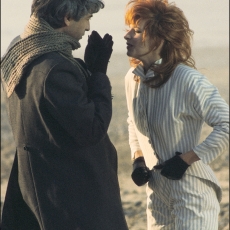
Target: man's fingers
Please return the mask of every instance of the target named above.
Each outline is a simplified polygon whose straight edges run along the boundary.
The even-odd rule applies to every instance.
[[[97,31],[92,31],[91,35],[90,36],[91,41],[95,43],[99,43],[99,44],[103,42],[103,40]]]
[[[105,34],[104,38],[103,36],[103,41],[106,46],[112,46],[114,42],[113,43],[112,36],[108,34]]]

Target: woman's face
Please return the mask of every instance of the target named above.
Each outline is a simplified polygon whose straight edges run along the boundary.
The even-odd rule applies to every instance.
[[[148,35],[146,35],[144,40],[143,41],[143,36],[145,31],[144,29],[145,25],[145,21],[141,20],[137,25],[132,25],[132,23],[129,27],[129,29],[124,37],[127,42],[126,41],[127,47],[127,54],[128,56],[139,60],[143,62],[144,64],[151,63],[151,64],[157,60],[160,59],[159,53],[159,49],[153,50],[149,52],[152,48],[152,44],[151,39]]]

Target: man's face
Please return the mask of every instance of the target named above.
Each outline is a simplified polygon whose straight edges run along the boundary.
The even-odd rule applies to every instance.
[[[90,19],[92,16],[92,14],[87,14],[78,21],[76,21],[72,19],[66,19],[66,26],[61,28],[61,31],[65,33],[79,41],[84,36],[85,32],[90,30]]]

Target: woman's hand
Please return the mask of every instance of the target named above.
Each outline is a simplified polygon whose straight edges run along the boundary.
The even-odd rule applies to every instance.
[[[161,164],[157,165],[154,166],[154,169],[161,170],[161,175],[162,175],[169,179],[174,180],[180,180],[183,176],[187,169],[190,165],[189,163],[196,159],[191,153],[184,154],[184,156],[183,156],[187,161],[187,162],[182,159],[184,158],[181,157],[183,154],[179,152],[176,152],[176,155],[168,160],[167,160]]]
[[[151,172],[147,166],[146,167],[145,161],[143,155],[141,151],[136,151],[134,155],[135,159],[133,163],[133,171],[131,175],[131,176],[133,180],[136,185],[141,186],[148,182],[151,174]]]

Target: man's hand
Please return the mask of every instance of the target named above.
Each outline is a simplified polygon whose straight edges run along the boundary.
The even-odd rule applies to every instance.
[[[87,46],[86,46],[84,58],[86,64],[91,73],[100,72],[101,72],[106,74],[108,63],[112,53],[113,42],[112,37],[111,35],[107,34],[102,38],[101,37],[96,31],[93,31],[89,37]]]
[[[141,186],[148,182],[151,174],[151,172],[148,167],[147,168],[145,163],[144,156],[143,158],[142,156],[135,159],[133,165],[133,171],[131,175],[131,176],[133,180],[136,185]]]
[[[154,166],[154,169],[161,169],[161,175],[162,175],[169,179],[174,180],[180,180],[183,176],[187,169],[190,165],[188,164],[180,157],[181,153],[177,152],[176,151],[176,155],[168,160],[167,160],[161,164],[157,165]]]

